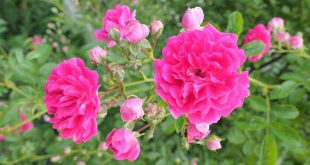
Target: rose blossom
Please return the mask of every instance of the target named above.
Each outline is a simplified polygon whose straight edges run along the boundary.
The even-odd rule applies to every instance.
[[[90,50],[88,56],[89,54],[89,58],[91,62],[95,64],[99,64],[101,63],[101,59],[106,58],[107,51],[98,46],[95,47]]]
[[[283,19],[278,17],[275,17],[271,19],[268,24],[268,30],[274,30],[284,28],[284,21]]]
[[[209,141],[208,139],[207,144],[208,149],[213,151],[217,150],[221,148],[221,145],[220,140],[214,139],[210,140]]]
[[[199,28],[201,24],[202,23],[204,18],[204,14],[202,8],[198,7],[194,7],[196,8],[188,8],[184,14],[183,18],[182,19],[182,25],[185,30],[191,30]]]
[[[154,78],[156,86],[156,92],[168,105],[170,111],[174,118],[177,118],[184,114],[188,116],[190,123],[197,124],[204,122],[209,124],[216,123],[222,116],[226,117],[236,108],[242,106],[244,100],[249,94],[249,81],[247,72],[238,73],[238,68],[245,62],[246,57],[243,49],[238,48],[237,43],[237,35],[229,33],[218,32],[210,23],[202,30],[195,30],[184,32],[176,36],[173,36],[168,39],[167,43],[162,52],[164,58],[155,60],[155,74]]]
[[[108,43],[109,47],[113,47],[116,43],[110,39],[108,35],[109,31],[111,28],[115,28],[119,30],[122,38],[123,36],[127,25],[130,21],[135,20],[135,10],[132,12],[131,12],[129,7],[125,5],[120,5],[116,4],[114,9],[108,9],[104,17],[103,18],[103,28],[96,31],[95,34],[95,38],[98,40],[104,41]]]
[[[249,31],[245,36],[244,40],[244,44],[246,44],[255,40],[256,40],[260,41],[264,43],[264,47],[263,51],[258,54],[254,56],[249,57],[249,61],[252,62],[254,62],[260,60],[265,54],[269,52],[269,49],[271,45],[271,38],[270,31],[266,29],[264,25],[263,24],[259,24],[254,27],[254,28],[249,30]]]
[[[88,141],[97,133],[97,126],[96,117],[100,104],[98,94],[98,76],[97,72],[85,67],[83,60],[79,58],[71,58],[60,63],[54,68],[48,78],[45,89],[45,102],[49,114],[54,116],[49,120],[53,124],[53,128],[60,130],[60,136],[66,139],[71,138],[77,143]]]
[[[140,147],[138,141],[132,132],[125,128],[121,129],[114,129],[108,134],[106,139],[106,143],[110,150],[112,150],[114,154],[115,159],[118,160],[122,160],[127,159],[131,161],[136,160],[140,152]]]
[[[303,38],[300,36],[292,36],[289,38],[290,46],[294,49],[298,49],[302,47],[303,45]]]
[[[44,38],[43,38],[39,36],[35,36],[32,40],[32,44],[35,45],[41,44],[45,42]]]
[[[163,23],[159,20],[153,20],[151,23],[151,34],[153,35],[157,33],[161,33],[161,31],[162,31],[164,27]]]
[[[20,132],[26,132],[32,129],[33,127],[33,126],[32,122],[28,121],[30,122],[27,122],[21,126],[20,130],[22,131]],[[27,118],[25,114],[21,112],[20,115],[20,120],[23,121],[27,120]]]
[[[209,129],[209,124],[205,123],[201,123],[199,124],[189,124],[189,126],[187,128],[187,138],[189,143],[192,143],[196,140],[194,139],[198,140],[201,140],[206,137],[209,133],[210,132]]]
[[[274,35],[277,35],[275,36],[277,41],[282,42],[288,41],[290,37],[289,33],[287,32],[278,32]]]
[[[124,38],[125,38],[131,43],[138,43],[140,42],[147,37],[149,33],[149,29],[147,25],[139,23],[141,22],[134,20],[132,21],[130,21],[126,27],[125,31],[124,32]]]
[[[143,116],[144,115],[144,111],[142,107],[144,101],[142,99],[138,98],[132,98],[124,101],[120,107],[120,111],[122,120],[125,121],[133,121]]]

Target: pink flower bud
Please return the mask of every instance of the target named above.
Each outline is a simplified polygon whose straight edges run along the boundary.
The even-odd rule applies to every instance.
[[[51,43],[52,47],[57,48],[58,46],[58,42],[54,41]]]
[[[45,42],[44,38],[43,38],[39,36],[35,36],[32,40],[32,44],[35,45],[41,44]]]
[[[135,4],[137,3],[137,0],[132,0],[132,3]]]
[[[204,14],[202,8],[198,7],[194,7],[196,8],[188,8],[185,13],[182,19],[182,25],[185,30],[191,30],[199,28],[201,24],[202,23],[204,18]]]
[[[65,47],[62,47],[62,51],[66,53],[68,51],[68,47],[67,46],[63,46]]]
[[[139,22],[135,20],[131,21],[130,21],[126,27],[125,33],[124,36],[130,43],[138,43],[144,39],[149,35],[149,30],[148,26]]]
[[[56,162],[60,160],[60,156],[58,155],[54,156],[53,155],[50,159],[51,162]]]
[[[187,135],[188,143],[192,143],[196,140],[201,140],[206,137],[209,133],[210,132],[209,128],[209,124],[205,123],[201,123],[199,124],[189,124],[188,128],[187,129]]]
[[[213,151],[217,150],[221,148],[221,145],[220,140],[216,139],[211,139],[213,140],[209,140],[208,139],[207,144],[208,149]]]
[[[67,154],[71,153],[71,148],[69,147],[65,147],[64,149],[64,153]]]
[[[77,165],[85,165],[85,162],[81,161],[78,161]]]
[[[106,151],[108,148],[107,144],[105,143],[107,142],[101,142],[99,146],[99,147],[102,151]]]
[[[114,129],[108,134],[106,139],[106,143],[110,150],[113,151],[115,159],[118,160],[122,160],[127,159],[131,161],[136,160],[139,155],[140,151],[140,147],[138,141],[132,132],[127,129],[123,128],[124,129]]]
[[[154,20],[153,22],[152,20],[151,27],[151,34],[153,35],[157,33],[161,33],[164,27],[163,23],[159,20]]]
[[[121,117],[123,121],[133,121],[143,116],[144,115],[144,111],[142,107],[144,101],[142,99],[138,98],[132,98],[124,101],[122,105],[120,107]]]
[[[274,30],[284,28],[284,21],[283,19],[278,17],[275,17],[271,19],[268,24],[268,30]]]
[[[303,38],[300,36],[293,36],[289,38],[290,46],[294,49],[298,49],[302,47],[303,47]]]
[[[5,136],[1,134],[0,135],[0,141],[3,141],[5,138]]]
[[[100,64],[102,59],[104,59],[106,57],[107,51],[98,46],[97,46],[93,48],[89,51],[89,58],[92,63],[96,64]]]
[[[22,131],[20,132],[25,132],[30,130],[34,127],[33,126],[32,122],[26,122],[26,123],[22,125],[20,130]],[[20,113],[20,120],[23,121],[27,120],[27,118],[25,114],[24,113]]]
[[[278,32],[274,35],[277,35],[275,36],[277,41],[282,42],[288,41],[290,37],[289,33],[287,32]]]

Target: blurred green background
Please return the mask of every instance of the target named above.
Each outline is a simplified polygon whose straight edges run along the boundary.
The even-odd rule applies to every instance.
[[[107,8],[113,8],[115,3],[126,4],[137,11],[137,19],[148,25],[154,18],[162,20],[165,26],[163,34],[155,51],[155,57],[161,57],[161,49],[164,45],[167,38],[178,33],[181,27],[180,21],[186,8],[199,6],[204,9],[205,21],[213,24],[219,29],[224,31],[227,25],[228,15],[232,12],[237,10],[242,13],[244,21],[244,30],[241,36],[242,39],[247,29],[259,23],[267,24],[270,19],[275,16],[282,17],[285,21],[286,28],[292,35],[302,31],[305,45],[309,48],[310,34],[310,0],[177,0],[138,0],[136,5],[129,0],[13,0],[0,0],[0,82],[8,80],[34,98],[29,99],[17,93],[10,87],[0,86],[0,128],[18,121],[18,111],[24,111],[31,115],[43,106],[43,87],[51,68],[55,66],[57,62],[75,56],[81,57],[86,61],[88,66],[93,67],[87,58],[87,53],[90,48],[96,45],[105,45],[105,43],[95,41],[92,34],[94,30],[102,27],[102,18]],[[254,96],[247,100],[243,109],[235,111],[232,116],[211,127],[214,132],[224,138],[222,149],[216,152],[209,151],[205,146],[193,145],[189,151],[182,148],[180,135],[175,133],[175,126],[173,118],[167,118],[156,130],[154,139],[150,140],[144,138],[140,139],[141,153],[139,159],[131,164],[152,164],[160,165],[169,164],[191,164],[194,160],[201,164],[228,164],[257,164],[261,157],[260,148],[264,133],[265,114],[260,109],[264,103],[261,97],[263,92],[253,88],[251,92]],[[292,58],[288,57],[274,67],[261,71],[253,72],[254,75],[272,84],[279,84],[287,80],[309,83],[291,92],[287,97],[280,100],[274,100],[272,104],[291,105],[298,109],[299,116],[295,118],[273,118],[276,141],[277,159],[278,164],[292,165],[296,164],[310,164],[310,132],[309,73],[310,65],[309,61]],[[0,142],[0,164],[50,164],[50,157],[58,154],[62,156],[64,147],[68,146],[79,152],[63,157],[57,164],[76,164],[80,159],[90,164],[130,164],[126,161],[115,161],[108,156],[89,152],[98,148],[98,143],[95,138],[88,143],[77,145],[68,140],[60,140],[50,124],[40,118],[34,121],[35,129],[19,136],[15,135],[8,135],[5,141]],[[99,122],[102,140],[111,128],[122,125],[118,113],[110,113],[105,120]],[[37,35],[44,37],[49,44],[45,44],[37,51],[32,50],[31,38]],[[286,71],[292,74],[281,78],[276,73],[285,64],[292,66]],[[108,56],[112,56],[119,51],[111,49]],[[56,48],[49,45],[55,41],[59,44]],[[151,74],[152,66],[148,66]]]

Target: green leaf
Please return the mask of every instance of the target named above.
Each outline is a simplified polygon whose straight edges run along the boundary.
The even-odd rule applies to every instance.
[[[242,15],[239,11],[235,11],[229,15],[229,20],[227,28],[227,32],[234,33],[235,33],[239,36],[241,33],[243,29],[243,19]]]
[[[247,100],[250,104],[250,107],[254,109],[255,110],[263,112],[267,110],[267,107],[265,99],[264,99],[261,97],[253,95],[251,95],[251,96],[247,98]]]
[[[264,43],[260,41],[256,40],[253,41],[248,43],[242,46],[242,50],[243,48],[247,57],[258,55],[260,53],[264,50]]]
[[[298,84],[296,82],[292,81],[285,81],[285,82],[279,85],[278,85],[271,91],[270,95],[270,99],[279,99],[288,97],[298,86]]]
[[[182,130],[182,128],[184,124],[185,120],[183,116],[179,117],[179,118],[175,120],[175,129],[177,133],[180,133]]]
[[[286,124],[277,122],[272,122],[271,125],[271,129],[272,133],[282,141],[285,146],[297,148],[302,147],[302,140],[300,136],[296,130],[296,129],[293,128]]]
[[[274,116],[284,119],[292,119],[296,118],[299,114],[299,112],[297,108],[295,106],[291,105],[275,105],[271,107],[271,111]]]
[[[52,47],[48,44],[41,44],[37,46],[35,50],[31,52],[27,55],[27,59],[30,60],[37,59],[40,64],[42,64],[47,61],[52,52]]]
[[[232,128],[234,129],[232,129],[229,131],[227,136],[229,141],[234,144],[241,144],[246,140],[243,134],[240,130],[236,129]]]
[[[50,63],[47,63],[40,67],[39,72],[41,75],[46,75],[50,73],[53,67],[54,68],[57,64],[53,62],[48,62]]]
[[[261,147],[261,151],[259,164],[262,165],[275,165],[277,160],[277,146],[276,142],[273,137],[269,134],[267,134],[263,139]]]

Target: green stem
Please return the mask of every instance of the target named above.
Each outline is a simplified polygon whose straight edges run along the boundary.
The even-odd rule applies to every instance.
[[[274,88],[274,86],[272,85],[266,84],[254,78],[250,77],[249,76],[250,81],[254,84],[256,85],[267,89]]]
[[[137,85],[149,82],[154,82],[154,79],[147,78],[147,79],[134,82],[130,83],[124,84],[124,87],[134,86]]]
[[[266,103],[267,107],[266,122],[266,128],[267,134],[269,134],[269,130],[270,116],[270,103],[268,91],[267,90],[266,97]]]

